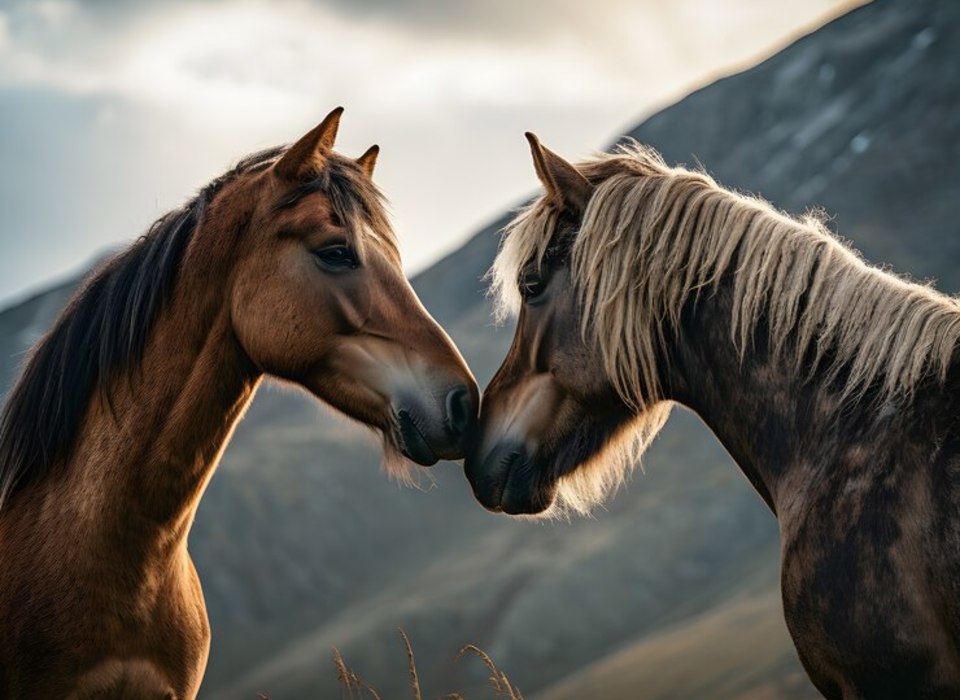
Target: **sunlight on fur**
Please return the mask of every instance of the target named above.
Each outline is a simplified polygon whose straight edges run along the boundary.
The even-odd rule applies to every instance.
[[[426,473],[425,469],[416,464],[404,455],[384,435],[382,443],[383,458],[382,465],[385,472],[388,476],[404,486],[416,488],[422,488],[422,481],[425,476],[432,485],[434,477]]]
[[[608,442],[604,449],[592,459],[559,480],[556,501],[543,515],[552,518],[569,518],[572,514],[587,515],[597,506],[618,490],[635,467],[640,464],[642,455],[666,422],[673,406],[672,402],[662,401],[643,410],[636,419]]]

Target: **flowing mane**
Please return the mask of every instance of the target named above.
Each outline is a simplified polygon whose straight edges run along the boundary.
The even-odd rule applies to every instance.
[[[599,344],[607,373],[624,400],[641,411],[659,402],[655,354],[669,333],[676,328],[684,302],[706,290],[715,290],[724,274],[732,274],[734,298],[730,337],[741,356],[749,346],[758,318],[767,321],[772,355],[789,360],[798,372],[812,350],[816,365],[827,358],[829,378],[844,377],[843,397],[860,396],[873,386],[882,400],[910,395],[921,380],[931,375],[944,380],[960,336],[960,304],[957,300],[869,265],[827,230],[819,216],[792,218],[759,199],[725,190],[705,173],[667,166],[656,151],[630,142],[615,151],[576,165],[595,188],[571,250],[571,273],[580,297],[584,336],[592,335]],[[520,302],[516,278],[523,265],[540,262],[550,249],[556,214],[541,198],[524,210],[507,226],[502,247],[491,270],[492,288],[500,317],[515,312]]]
[[[558,211],[542,197],[523,209],[506,228],[501,248],[489,274],[496,313],[500,320],[520,309],[518,277],[525,265],[539,265],[546,257],[569,252],[572,281],[579,297],[583,337],[596,343],[607,375],[625,403],[638,411],[636,420],[607,444],[590,462],[559,480],[556,512],[587,512],[621,484],[668,418],[672,403],[662,398],[657,361],[665,344],[679,328],[680,315],[687,300],[715,291],[723,278],[732,280],[733,307],[729,334],[740,357],[750,348],[760,319],[769,334],[770,354],[798,373],[816,368],[829,381],[841,382],[842,399],[861,399],[869,390],[877,401],[909,397],[920,382],[931,376],[943,382],[960,338],[960,304],[957,300],[869,265],[827,230],[821,218],[812,214],[800,219],[781,213],[763,200],[722,189],[707,173],[667,166],[657,152],[632,142],[576,166],[595,188],[573,240],[555,240]]]
[[[171,296],[183,256],[211,201],[227,183],[270,167],[288,148],[278,147],[252,154],[201,189],[194,199],[161,217],[130,247],[93,272],[42,340],[34,347],[0,415],[0,506],[23,486],[45,474],[55,461],[66,458],[76,436],[91,396],[98,390],[109,400],[109,378],[138,368],[153,322]],[[298,188],[275,205],[276,210],[291,207],[311,192],[324,191],[341,219],[384,245],[385,249],[398,256],[398,247],[386,213],[382,194],[352,161],[331,152],[322,171],[310,174]]]

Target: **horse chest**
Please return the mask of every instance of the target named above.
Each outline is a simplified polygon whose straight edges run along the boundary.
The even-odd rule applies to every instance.
[[[0,585],[0,592],[16,602],[10,610],[9,624],[0,652],[0,696],[14,698],[53,697],[128,697],[189,699],[195,696],[205,666],[209,647],[209,628],[196,574],[189,560],[173,561],[159,583],[150,581],[148,585],[129,585],[128,579],[141,581],[151,576],[124,576],[122,570],[98,574],[66,557],[62,557],[60,566],[32,567],[26,563],[18,569],[28,572],[27,587],[18,592]],[[62,578],[72,582],[66,592],[54,585]],[[17,673],[4,680],[3,665],[16,669]]]

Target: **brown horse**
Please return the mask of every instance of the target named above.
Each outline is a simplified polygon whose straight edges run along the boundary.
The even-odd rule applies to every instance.
[[[257,153],[205,187],[192,202],[160,219],[138,242],[94,273],[32,353],[0,419],[0,695],[4,698],[194,698],[201,682],[209,648],[209,630],[200,584],[185,545],[200,499],[232,431],[265,373],[299,385],[340,411],[382,432],[389,465],[402,466],[401,454],[423,465],[460,457],[479,402],[476,383],[453,343],[423,308],[402,274],[397,246],[380,195],[371,178],[378,151],[376,145],[355,161],[332,151],[341,112],[339,108],[293,146]]]
[[[665,421],[673,401],[690,407],[710,426],[779,520],[782,550],[782,593],[786,620],[804,666],[818,689],[829,698],[960,698],[960,302],[866,265],[813,218],[796,221],[762,202],[725,191],[704,174],[666,166],[656,153],[634,145],[574,166],[529,137],[537,171],[547,193],[511,223],[492,272],[496,294],[505,310],[520,310],[513,346],[484,394],[478,440],[464,464],[476,496],[490,510],[538,514],[554,504],[584,510],[615,487]]]

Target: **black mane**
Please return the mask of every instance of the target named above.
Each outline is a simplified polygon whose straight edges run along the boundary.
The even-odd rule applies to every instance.
[[[0,416],[0,508],[6,499],[45,473],[56,459],[65,457],[74,440],[93,390],[105,390],[105,379],[115,372],[135,368],[140,361],[152,323],[169,298],[183,254],[209,203],[225,184],[241,175],[267,167],[284,149],[276,148],[250,155],[233,168],[204,187],[193,200],[161,217],[132,246],[92,273],[47,334],[34,348]]]

